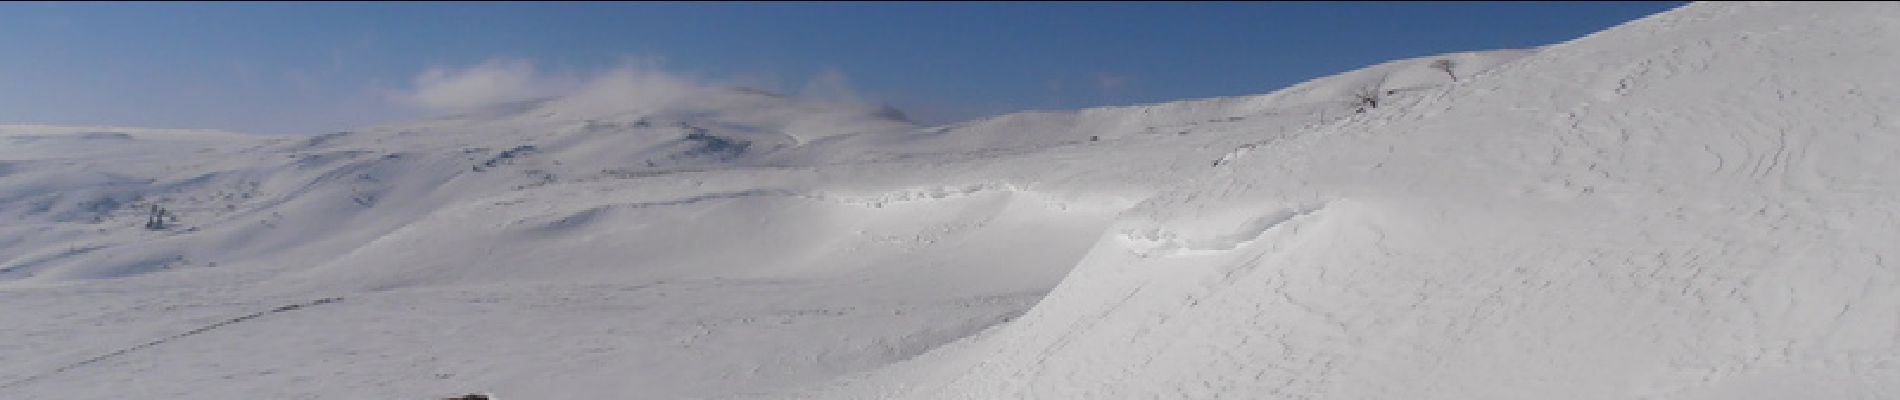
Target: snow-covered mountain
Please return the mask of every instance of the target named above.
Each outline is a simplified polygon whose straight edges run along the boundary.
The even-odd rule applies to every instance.
[[[1887,3],[1699,3],[1540,50],[1472,52],[1394,61],[1260,95],[1072,111],[1027,112],[944,126],[917,126],[888,108],[628,78],[570,95],[355,131],[299,137],[120,128],[0,126],[0,342],[0,398],[423,399],[486,391],[507,399],[686,398],[936,399],[1257,398],[1286,399],[1437,398],[1687,399],[1894,398],[1900,386],[1900,174],[1900,81],[1885,76],[1900,62],[1900,7]]]

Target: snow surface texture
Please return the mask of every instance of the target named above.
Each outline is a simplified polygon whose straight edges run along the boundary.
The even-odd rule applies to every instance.
[[[1900,174],[1900,12],[1894,3],[1699,3],[1538,51],[1473,52],[1395,61],[1262,95],[1062,112],[1029,112],[940,127],[915,127],[892,111],[729,89],[628,84],[609,90],[355,132],[292,138],[114,128],[0,127],[0,380],[0,398],[427,399],[489,392],[505,399],[1106,399],[1110,398],[1427,399],[1900,399]],[[177,215],[158,230],[143,227],[152,204]]]

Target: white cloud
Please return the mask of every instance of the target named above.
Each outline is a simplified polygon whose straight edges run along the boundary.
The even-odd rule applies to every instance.
[[[496,59],[466,68],[431,67],[416,78],[413,90],[398,93],[396,97],[403,103],[438,111],[460,111],[497,104],[562,94],[574,88],[574,80],[538,74],[534,64],[526,60]]]

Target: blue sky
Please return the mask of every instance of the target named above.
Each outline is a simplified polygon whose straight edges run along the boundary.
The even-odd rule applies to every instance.
[[[898,107],[924,123],[941,123],[1028,109],[1061,109],[1262,93],[1302,81],[1395,59],[1458,51],[1533,47],[1561,42],[1684,4],[1678,2],[986,3],[40,3],[0,3],[0,122],[226,129],[269,133],[333,131],[441,112],[445,103],[415,100],[431,83],[474,71],[497,73],[522,87],[543,87],[635,62],[704,82],[753,86],[788,93],[812,92],[816,87]]]

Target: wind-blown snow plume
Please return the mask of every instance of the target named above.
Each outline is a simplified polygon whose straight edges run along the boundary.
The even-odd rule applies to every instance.
[[[431,67],[420,74],[415,80],[413,89],[399,93],[394,96],[400,102],[437,111],[465,111],[493,105],[556,95],[571,91],[577,85],[573,80],[547,76],[539,73],[531,61],[516,59],[496,59],[465,68]]]

